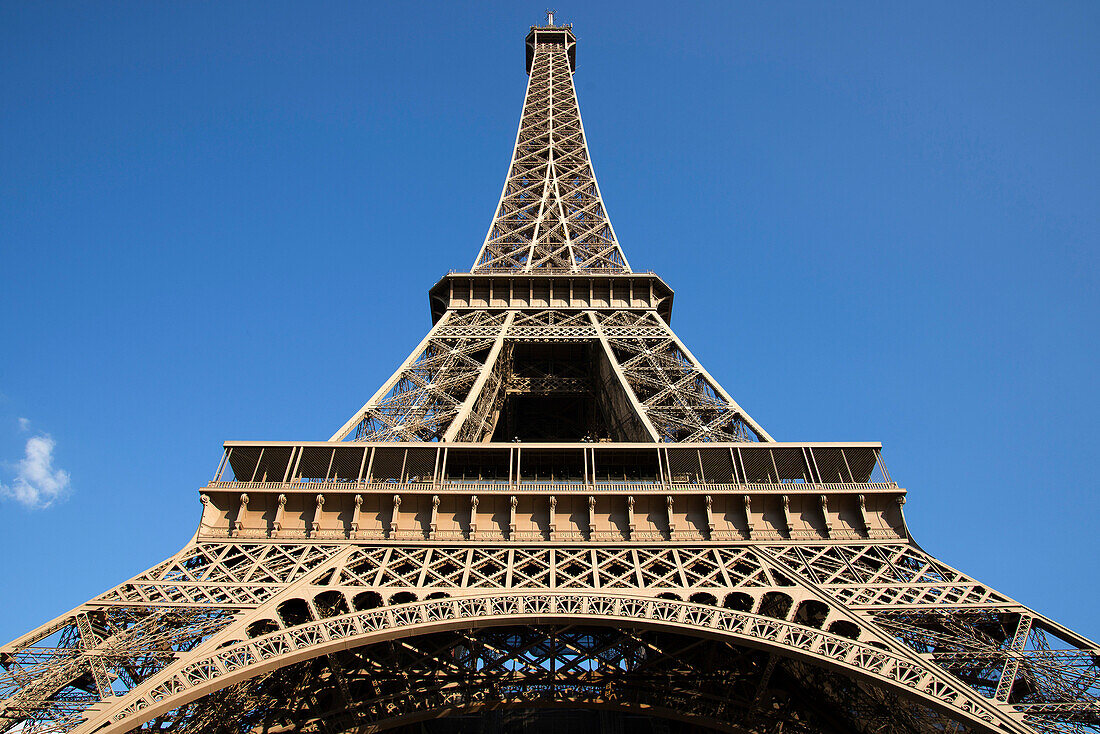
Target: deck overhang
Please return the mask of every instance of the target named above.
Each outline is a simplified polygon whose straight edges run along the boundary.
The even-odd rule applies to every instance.
[[[433,324],[448,310],[469,309],[531,309],[578,310],[631,309],[655,311],[670,324],[674,291],[658,276],[652,273],[624,273],[581,271],[489,271],[476,273],[450,273],[439,280],[428,292]]]
[[[890,480],[876,443],[710,443],[688,444],[618,443],[459,443],[229,442],[214,479],[201,489],[204,505],[199,537],[293,538],[414,542],[457,541],[663,543],[673,541],[709,542],[897,540],[907,537],[901,507],[906,492]]]

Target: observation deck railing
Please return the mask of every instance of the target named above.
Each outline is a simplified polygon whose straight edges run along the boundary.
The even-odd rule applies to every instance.
[[[251,490],[341,493],[379,492],[406,493],[458,492],[469,493],[595,493],[614,492],[631,493],[660,492],[706,493],[821,494],[884,492],[896,492],[899,488],[895,482],[831,483],[786,482],[780,483],[721,483],[701,484],[649,482],[552,482],[524,481],[512,483],[506,482],[384,482],[345,480],[317,480],[286,482],[246,482],[224,481],[210,481],[206,486],[207,490],[247,491]]]
[[[210,486],[217,487],[228,481],[238,488],[306,488],[323,484],[330,489],[396,486],[412,490],[443,487],[479,491],[651,491],[655,489],[686,490],[704,486],[714,491],[762,492],[847,491],[876,484],[895,486],[881,458],[881,443],[790,443],[768,442],[740,443],[473,443],[239,442],[225,442],[223,457]]]

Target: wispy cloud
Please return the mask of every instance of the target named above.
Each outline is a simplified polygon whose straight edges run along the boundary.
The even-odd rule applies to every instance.
[[[70,485],[70,474],[62,469],[55,469],[53,465],[53,453],[56,443],[49,435],[42,434],[29,438],[26,443],[24,458],[17,464],[17,475],[12,485],[0,484],[0,496],[16,500],[29,509],[44,509],[67,496]]]
[[[30,425],[30,420],[24,417],[17,418],[20,431],[25,432],[29,431]]]

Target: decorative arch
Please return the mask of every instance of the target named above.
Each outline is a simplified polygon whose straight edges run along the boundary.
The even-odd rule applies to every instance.
[[[929,670],[918,657],[902,651],[886,650],[822,630],[762,615],[696,603],[593,593],[536,593],[442,599],[357,611],[315,620],[213,650],[193,662],[173,664],[130,692],[124,699],[85,722],[77,731],[104,734],[128,731],[164,713],[235,684],[293,664],[335,652],[391,640],[453,630],[536,624],[585,625],[663,630],[684,635],[730,641],[795,660],[805,665],[839,671],[904,696],[981,731],[1027,731],[1016,719],[948,677]]]

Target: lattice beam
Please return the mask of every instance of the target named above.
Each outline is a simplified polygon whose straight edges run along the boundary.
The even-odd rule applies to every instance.
[[[629,267],[608,218],[590,161],[573,83],[567,41],[536,43],[514,154],[494,218],[472,270],[565,271],[630,272]]]

